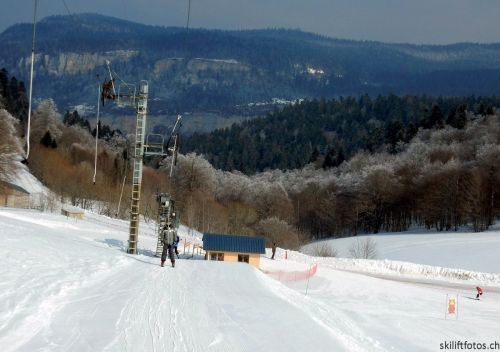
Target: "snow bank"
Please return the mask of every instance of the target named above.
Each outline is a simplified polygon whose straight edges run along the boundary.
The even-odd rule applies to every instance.
[[[386,276],[392,276],[411,277],[417,279],[464,282],[487,286],[500,286],[500,274],[479,272],[460,269],[442,267],[411,263],[402,261],[380,260],[355,259],[349,258],[317,257],[307,255],[299,252],[285,250],[278,247],[276,256],[283,260],[286,256],[289,260],[309,264],[318,264],[319,268],[326,267],[333,269],[363,273]]]

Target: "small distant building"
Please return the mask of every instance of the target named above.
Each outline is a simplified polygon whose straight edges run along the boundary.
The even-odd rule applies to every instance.
[[[205,233],[203,236],[203,248],[206,252],[206,259],[209,260],[233,262],[243,262],[248,263],[256,268],[260,268],[260,255],[265,253],[265,239],[260,237],[238,236],[234,235],[212,234]]]
[[[30,193],[23,188],[8,182],[4,181],[0,181],[0,206],[10,207],[17,208],[29,208],[30,204]]]
[[[84,218],[84,212],[83,210],[72,206],[66,205],[64,205],[61,210],[61,214],[66,216],[69,217],[78,219],[83,220]]]

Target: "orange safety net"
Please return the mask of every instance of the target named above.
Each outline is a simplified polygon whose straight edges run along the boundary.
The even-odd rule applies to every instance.
[[[317,263],[308,270],[304,271],[284,271],[266,272],[266,274],[275,279],[281,282],[285,282],[298,281],[305,280],[315,275],[317,271]]]

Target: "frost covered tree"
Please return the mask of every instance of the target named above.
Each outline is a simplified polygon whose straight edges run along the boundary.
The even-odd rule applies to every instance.
[[[300,239],[300,234],[298,230],[294,227],[285,221],[274,217],[261,220],[255,227],[257,234],[265,237],[268,241],[270,243],[276,242],[278,246],[285,248],[298,248],[301,242]]]
[[[14,175],[19,167],[19,159],[22,153],[22,146],[18,137],[16,136],[17,132],[17,120],[4,109],[0,109],[0,136],[2,136],[0,140],[0,179],[6,180]]]
[[[49,132],[52,139],[57,141],[63,135],[63,126],[61,119],[54,102],[51,98],[40,102],[33,116],[33,120],[31,124],[30,139],[30,143],[33,145],[40,143],[45,134]]]
[[[251,184],[251,185],[244,194],[243,199],[245,203],[254,206],[258,214],[260,219],[263,219],[271,217],[276,217],[285,220],[292,221],[293,207],[287,192],[281,183],[273,182],[258,181]]]
[[[179,194],[184,197],[188,197],[194,194],[202,194],[206,196],[212,196],[215,194],[216,184],[216,177],[214,169],[208,161],[202,157],[191,152],[190,154],[184,155],[179,154],[172,180]],[[169,172],[170,168],[170,158],[169,161],[163,165],[163,169]]]
[[[179,209],[188,225],[201,230],[202,229],[199,225],[199,219],[204,217],[206,204],[214,199],[216,187],[216,175],[215,171],[209,162],[202,157],[193,153],[185,155],[178,154],[177,164],[171,180],[171,192],[178,201]],[[167,158],[160,168],[168,175],[171,165],[171,158]]]

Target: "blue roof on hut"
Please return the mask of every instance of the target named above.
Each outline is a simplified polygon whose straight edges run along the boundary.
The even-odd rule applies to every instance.
[[[264,238],[260,237],[239,236],[233,235],[213,234],[205,233],[203,236],[203,249],[205,250],[230,252],[251,253],[265,254],[265,242]]]

